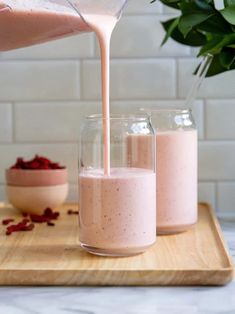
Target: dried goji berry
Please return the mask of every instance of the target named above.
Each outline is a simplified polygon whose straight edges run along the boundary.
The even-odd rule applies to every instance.
[[[39,170],[58,169],[65,169],[65,167],[60,165],[56,162],[53,162],[47,158],[41,156],[35,155],[35,156],[32,160],[26,161],[21,157],[17,158],[16,163],[10,168],[12,169],[16,169],[35,170]]]
[[[8,225],[9,223],[14,222],[14,219],[8,218],[10,219],[6,219],[2,220],[2,224],[4,225]]]

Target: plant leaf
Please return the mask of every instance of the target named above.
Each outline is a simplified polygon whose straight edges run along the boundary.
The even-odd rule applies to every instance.
[[[195,5],[196,3],[197,7],[205,11],[205,10],[209,12],[213,12],[214,11],[213,7],[208,3],[212,3],[212,1],[196,0],[195,1]]]
[[[225,7],[233,5],[235,5],[235,0],[224,0],[224,3]]]
[[[160,0],[163,4],[170,7],[175,9],[179,9],[179,4],[180,0]]]
[[[216,13],[208,19],[197,26],[201,31],[207,32],[215,34],[227,34],[231,33],[231,25],[222,17],[220,13]]]
[[[209,5],[209,2],[202,1],[198,0],[188,0],[190,1],[184,0],[186,1],[180,1],[179,6],[182,12],[182,15],[194,14],[207,13],[209,14],[214,13],[215,10],[214,10],[213,6]]]
[[[210,77],[224,72],[227,71],[226,68],[224,68],[221,64],[218,56],[214,56],[214,57],[209,68],[207,72],[206,77]]]
[[[166,33],[163,43],[165,43],[170,37],[181,44],[194,47],[201,46],[198,56],[212,54],[214,57],[208,71],[207,76],[212,76],[226,71],[235,69],[235,0],[224,0],[224,10],[219,10],[216,8],[214,0],[158,0],[162,3],[171,7],[179,10],[180,16],[169,21],[162,23]]]
[[[184,16],[180,17],[179,24],[179,29],[184,36],[185,38],[189,32],[197,25],[200,24],[208,19],[211,15],[212,14],[201,13],[199,14],[194,14],[182,15]]]
[[[230,48],[231,49],[227,48],[223,50],[219,56],[221,65],[228,70],[229,70],[232,65],[235,61],[235,50]]]
[[[206,75],[206,77],[210,77],[228,71],[225,67],[221,64],[219,55],[215,55],[217,56],[214,56],[210,66]],[[230,68],[230,70],[231,70],[235,69],[235,63],[233,63]]]
[[[214,55],[220,53],[223,47],[230,45],[235,43],[235,34],[232,33],[232,34],[225,36],[214,36],[214,38],[205,45],[202,48],[199,53],[198,56],[201,56],[209,53]]]
[[[220,11],[222,15],[226,21],[233,25],[235,25],[235,5],[231,5],[229,6],[228,6],[224,9]]]
[[[203,34],[195,30],[190,31],[186,37],[184,37],[180,31],[179,32],[178,27],[176,27],[171,34],[171,38],[180,43],[186,45],[194,47],[197,47],[205,45],[207,42],[206,36]],[[172,22],[172,18],[171,20],[164,22],[162,22],[162,24],[165,30],[167,31],[171,22]]]
[[[169,38],[172,34],[172,33],[178,25],[179,21],[179,18],[175,18],[177,19],[173,19],[167,22],[171,22],[169,23],[165,23],[166,27],[164,27],[166,31],[166,34],[161,44],[161,46],[164,45]]]

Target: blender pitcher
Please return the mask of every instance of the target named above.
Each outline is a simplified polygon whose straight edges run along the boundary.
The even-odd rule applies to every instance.
[[[95,14],[98,15],[109,15],[116,16],[118,20],[127,1],[127,0],[70,0],[72,1],[66,0],[19,0],[0,0],[0,51],[5,51],[41,43],[73,35],[92,31],[84,16]]]

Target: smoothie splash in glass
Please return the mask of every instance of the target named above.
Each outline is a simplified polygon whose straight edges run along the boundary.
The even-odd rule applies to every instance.
[[[89,252],[94,254],[112,256],[127,256],[141,253],[154,244],[156,240],[156,185],[155,162],[155,143],[154,132],[148,117],[144,116],[123,116],[115,115],[110,118],[111,131],[110,152],[111,162],[110,175],[103,175],[103,140],[102,117],[96,115],[87,118],[83,126],[81,135],[80,158],[79,192],[80,198],[80,223],[79,238],[82,247]],[[148,138],[148,154],[147,158],[148,168],[144,166],[138,167],[133,167],[130,158],[139,159],[139,143],[135,142],[135,137],[143,135]],[[129,147],[132,147],[132,155],[128,154]]]

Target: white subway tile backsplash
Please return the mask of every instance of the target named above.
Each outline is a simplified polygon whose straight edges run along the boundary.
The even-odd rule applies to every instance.
[[[48,100],[67,100],[76,99],[80,97],[79,63],[74,61],[65,61],[61,62],[57,61],[46,61],[42,62],[38,61],[0,61],[0,100],[3,101]]]
[[[217,197],[218,205],[218,211],[221,212],[235,212],[235,183],[227,182],[222,182],[218,184],[218,193]]]
[[[201,142],[199,145],[199,179],[202,180],[218,180],[216,181],[223,180],[234,180],[235,176],[235,162],[234,164],[235,158],[235,142]]]
[[[78,143],[64,143],[56,144],[52,143],[48,144],[21,144],[17,144],[5,145],[0,145],[1,166],[0,177],[0,184],[5,183],[5,169],[9,168],[13,164],[14,164],[17,157],[32,158],[36,154],[46,156],[52,159],[52,160],[60,162],[63,165],[67,166],[69,171],[69,181],[73,183],[77,183],[78,170]]]
[[[175,61],[168,59],[160,59],[162,60],[154,59],[144,60],[138,59],[140,60],[116,60],[111,62],[111,98],[117,100],[126,99],[140,99],[147,100],[159,98],[171,98],[175,97]],[[101,98],[100,69],[100,61],[84,61],[82,67],[82,98],[85,100],[96,100]]]
[[[230,71],[213,77],[207,78],[204,80],[202,85],[199,91],[198,97],[217,99],[215,98],[235,98],[235,86],[234,82],[235,78],[235,71]],[[178,64],[179,72],[178,70],[179,90],[179,96],[184,97],[186,96],[192,84],[194,78],[193,73],[199,63],[199,60],[191,59],[178,59]]]
[[[94,34],[83,34],[85,35],[74,36],[67,38],[50,42],[48,43],[11,51],[7,52],[1,53],[1,59],[14,59],[21,60],[26,59],[24,60],[41,59],[75,59],[85,57],[92,57],[94,52]]]
[[[12,131],[13,127],[12,122],[12,105],[9,103],[0,103],[0,142],[10,142],[12,139]]]
[[[215,183],[207,182],[199,182],[198,187],[198,198],[199,202],[205,202],[209,203],[215,210],[216,203],[215,202],[216,196],[216,192]]]
[[[235,100],[225,100],[219,99],[221,100],[208,100],[206,103],[206,135],[207,139],[221,139],[219,140],[228,139],[235,139]]]
[[[165,45],[161,47],[161,43],[164,37],[165,32],[164,31],[160,21],[166,20],[166,16],[157,17],[155,16],[140,15],[134,16],[126,16],[121,19],[118,25],[114,31],[112,38],[111,51],[111,57],[116,58],[128,58],[141,57],[145,58],[149,57],[166,56],[186,56],[190,54],[190,48],[182,45],[180,45],[172,40],[169,40]],[[99,57],[99,46],[100,45],[96,44],[96,53]]]
[[[79,137],[79,132],[83,117],[90,114],[101,112],[101,106],[99,103],[79,102],[49,102],[41,103],[17,103],[15,107],[15,120],[16,140],[19,142],[53,142],[78,141]]]

